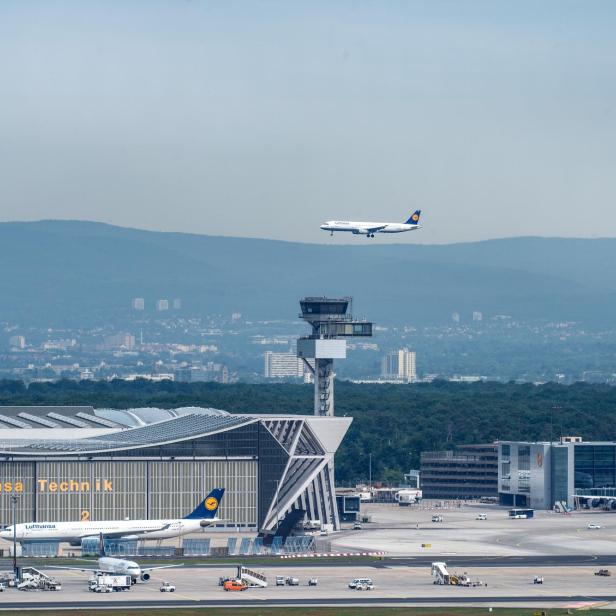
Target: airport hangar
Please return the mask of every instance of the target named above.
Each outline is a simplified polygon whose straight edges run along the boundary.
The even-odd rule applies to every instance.
[[[306,509],[306,517],[339,528],[331,460],[353,419],[345,417],[233,414],[215,409],[192,407],[173,409],[145,408],[123,410],[64,407],[0,407],[0,524],[12,524],[12,496],[16,496],[16,522],[139,519],[171,519],[186,516],[213,487],[224,487],[226,491],[218,515],[222,521],[215,526],[250,530],[271,530],[290,510]]]

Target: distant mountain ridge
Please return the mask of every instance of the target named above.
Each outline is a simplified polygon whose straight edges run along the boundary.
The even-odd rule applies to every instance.
[[[616,239],[574,239],[525,237],[446,245],[392,244],[386,241],[358,239],[357,245],[308,244],[267,240],[145,231],[92,222],[66,221],[0,223],[0,321],[56,326],[86,324],[126,313],[132,297],[143,297],[151,304],[158,298],[181,297],[188,314],[229,314],[236,310],[253,319],[292,319],[298,312],[297,298],[311,294],[354,295],[356,312],[384,324],[414,324],[443,323],[454,310],[469,317],[474,309],[487,315],[507,314],[520,319],[579,320],[599,324],[610,322],[613,302],[616,297]]]

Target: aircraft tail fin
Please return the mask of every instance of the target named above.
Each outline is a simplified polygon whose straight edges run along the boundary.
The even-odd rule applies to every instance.
[[[405,224],[412,225],[417,225],[419,222],[420,217],[421,213],[421,210],[417,210],[406,220]]]
[[[210,492],[204,500],[200,502],[196,508],[188,515],[183,519],[215,519],[222,498],[225,490],[224,488],[216,488]]]

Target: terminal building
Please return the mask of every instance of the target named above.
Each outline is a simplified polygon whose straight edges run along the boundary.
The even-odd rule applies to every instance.
[[[559,442],[499,442],[498,447],[498,485],[499,501],[501,505],[539,509],[549,509],[566,505],[568,507],[611,505],[616,494],[616,442],[583,442],[580,437],[562,437]]]
[[[420,473],[423,498],[432,499],[467,499],[496,498],[498,494],[498,469],[497,448],[495,444],[462,445],[455,451],[434,451],[421,453],[421,468]]]
[[[85,407],[0,407],[0,524],[12,524],[12,497],[16,496],[16,522],[179,518],[191,512],[203,496],[217,486],[227,489],[219,513],[221,521],[217,526],[259,530],[274,529],[287,513],[299,509],[306,510],[306,518],[339,528],[332,464],[334,455],[352,420],[346,417],[232,414],[220,410],[194,407],[169,410],[154,408],[120,410]]]

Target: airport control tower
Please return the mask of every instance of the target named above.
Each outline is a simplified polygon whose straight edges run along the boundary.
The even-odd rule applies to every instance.
[[[367,337],[372,336],[372,322],[354,319],[352,315],[347,313],[352,305],[352,298],[306,297],[300,300],[301,313],[299,317],[311,324],[312,332],[310,336],[299,338],[297,344],[297,354],[307,365],[314,376],[314,411],[316,416],[334,416],[334,376],[333,365],[334,359],[346,359],[346,338],[360,336]]]

